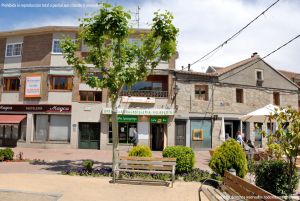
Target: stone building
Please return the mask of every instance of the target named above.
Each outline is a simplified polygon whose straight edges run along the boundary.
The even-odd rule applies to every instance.
[[[241,130],[246,134],[245,137],[255,143],[256,146],[261,146],[266,142],[257,131],[257,126],[263,129],[269,129],[270,125],[266,122],[265,123],[259,122],[255,123],[245,122],[241,122],[239,118],[244,115],[257,109],[270,104],[278,105],[284,107],[289,105],[294,108],[298,108],[298,86],[282,74],[260,58],[258,54],[254,54],[249,58],[224,68],[216,67],[209,67],[206,73],[202,73],[189,71],[175,71],[175,83],[177,87],[176,101],[175,128],[175,144],[189,146],[196,150],[209,149],[218,145],[224,141],[226,132],[232,138],[236,138],[236,133]]]
[[[28,29],[0,32],[0,146],[14,146],[48,148],[78,148],[101,149],[111,149],[111,133],[110,118],[111,110],[106,89],[101,90],[92,88],[81,82],[72,67],[68,65],[64,59],[60,48],[59,41],[67,36],[73,39],[77,37],[78,27],[48,26]],[[173,78],[169,71],[175,68],[175,57],[169,61],[161,62],[155,72],[144,81],[134,85],[131,91],[124,87],[122,97],[119,101],[120,107],[119,124],[120,149],[127,149],[132,145],[131,140],[134,132],[138,132],[140,144],[149,145],[154,150],[161,150],[168,145],[173,145],[174,137],[173,133],[174,127],[174,110],[171,99]],[[136,29],[128,41],[137,41],[139,35],[148,31],[144,29]],[[88,52],[88,48],[82,43],[77,55],[84,57]],[[91,66],[90,71],[100,76],[99,72]]]

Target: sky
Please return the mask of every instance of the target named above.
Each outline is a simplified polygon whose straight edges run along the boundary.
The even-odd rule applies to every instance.
[[[109,2],[115,5],[121,5],[131,12],[134,20],[138,5],[140,8],[140,28],[148,28],[153,17],[153,13],[158,10],[169,10],[174,16],[174,24],[179,30],[178,42],[177,46],[179,57],[176,62],[176,68],[180,68],[194,62],[219,45],[247,24],[276,0],[109,0]],[[257,52],[262,57],[266,55],[291,39],[300,34],[300,0],[280,0],[277,4],[252,24],[233,40],[228,43],[212,55],[204,60],[193,65],[191,69],[195,71],[203,71],[209,66],[225,67],[239,61],[250,57],[253,52]],[[92,13],[98,9],[96,0],[0,0],[0,31],[54,25],[64,25],[71,26],[80,24],[78,19],[84,17],[85,13]],[[293,71],[300,73],[300,37],[287,46],[265,59],[265,61],[275,68],[284,70]],[[132,19],[132,25],[137,28],[137,23]]]

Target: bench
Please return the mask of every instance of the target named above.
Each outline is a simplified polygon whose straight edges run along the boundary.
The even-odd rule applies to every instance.
[[[120,157],[117,163],[116,169],[114,171],[115,177],[113,178],[117,179],[113,181],[115,184],[116,180],[119,180],[119,172],[130,172],[147,173],[151,173],[170,174],[171,176],[171,187],[173,187],[173,185],[175,178],[175,174],[176,158],[162,158],[140,157],[126,157],[122,156],[124,157]]]
[[[282,199],[264,190],[259,187],[252,184],[239,177],[232,174],[227,171],[226,170],[223,179],[223,183],[219,184],[219,188],[214,188],[210,186],[203,186],[207,180],[208,181],[213,179],[208,179],[203,182],[202,183],[200,187],[198,192],[199,194],[199,201],[201,201],[201,192],[203,192],[209,200],[214,201],[227,201],[231,200],[256,201],[283,201]],[[218,182],[219,181],[213,180],[214,182]]]

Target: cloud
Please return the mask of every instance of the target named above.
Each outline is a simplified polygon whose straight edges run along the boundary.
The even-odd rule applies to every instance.
[[[174,0],[170,1],[166,0],[142,1],[132,0],[130,1],[113,1],[114,5],[120,3],[128,9],[134,12],[136,12],[138,4],[141,8],[140,13],[140,21],[141,27],[149,27],[154,11],[161,10],[170,10],[175,16],[174,22],[180,31],[178,41],[178,46],[179,58],[177,61],[177,68],[192,63],[224,41],[244,26],[275,1],[273,0],[258,1],[236,0],[229,0],[225,1],[217,0]],[[247,58],[254,52],[258,52],[261,57],[267,54],[300,33],[300,26],[298,26],[300,19],[300,5],[299,1],[280,1],[263,16],[257,20],[238,36],[209,58],[192,66],[193,70],[202,70],[209,65],[218,66],[226,66]],[[52,15],[42,15],[31,21],[19,20],[15,23],[14,28],[20,28],[53,25],[78,25],[78,18],[83,17],[83,13],[92,11],[94,9],[76,10],[72,13],[59,12],[59,17]],[[300,38],[266,59],[269,64],[276,68],[300,72],[299,68],[300,64],[299,54],[300,50]],[[89,4],[92,4],[98,1],[92,0],[86,0],[82,1],[78,0],[77,2]]]

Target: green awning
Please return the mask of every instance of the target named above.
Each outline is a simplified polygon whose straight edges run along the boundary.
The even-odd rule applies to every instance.
[[[55,69],[55,70],[50,69],[50,70],[49,74],[52,75],[65,75],[70,76],[74,75],[74,73],[73,69],[71,70],[59,70]]]

